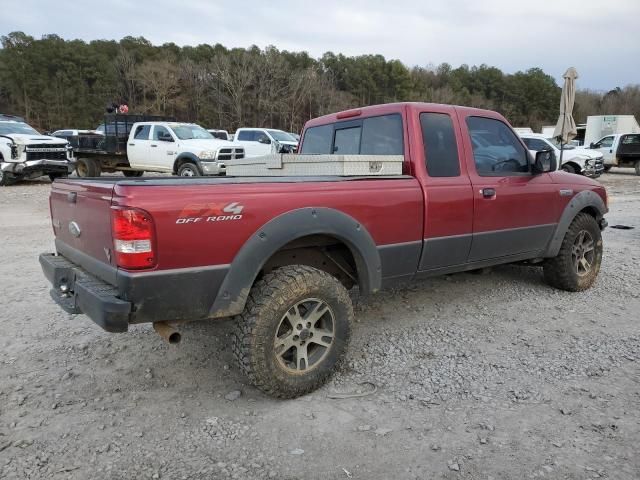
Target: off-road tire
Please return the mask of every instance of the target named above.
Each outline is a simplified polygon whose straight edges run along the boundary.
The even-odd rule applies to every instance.
[[[134,177],[132,178],[138,177],[142,177],[145,172],[143,171],[135,170],[123,170],[122,172],[125,177],[130,177],[128,178]]]
[[[574,174],[577,173],[575,168],[573,165],[566,163],[568,164],[564,164],[561,166],[561,170],[565,172]]]
[[[186,162],[181,164],[177,172],[178,176],[201,176],[203,175],[198,165],[192,162]],[[189,171],[192,174],[188,174]]]
[[[281,398],[294,398],[310,392],[321,386],[329,377],[344,357],[349,342],[353,317],[353,306],[346,288],[334,277],[323,271],[303,265],[295,265],[279,268],[269,273],[253,285],[244,312],[236,317],[236,329],[233,341],[233,350],[240,368],[256,387],[271,396]],[[276,332],[284,317],[298,302],[309,298],[319,299],[327,304],[332,311],[334,331],[333,340],[324,357],[309,370],[294,374],[281,365],[274,344]]]
[[[76,172],[77,176],[82,178],[95,177],[99,177],[101,173],[101,166],[99,162],[94,159],[90,158],[78,158],[76,162]]]
[[[574,292],[586,290],[592,286],[596,279],[601,265],[603,250],[603,245],[600,228],[594,217],[586,213],[579,213],[571,223],[566,233],[557,256],[547,260],[543,265],[544,279],[549,285],[562,290]],[[585,230],[593,239],[595,254],[590,271],[583,276],[578,275],[572,259],[572,249],[579,234]]]

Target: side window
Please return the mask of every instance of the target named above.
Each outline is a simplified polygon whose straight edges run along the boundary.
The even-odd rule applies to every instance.
[[[362,139],[360,149],[360,154],[377,155],[403,155],[403,137],[402,120],[399,114],[367,118],[363,120],[362,133]]]
[[[141,125],[136,128],[136,130],[134,134],[134,139],[141,140],[147,140],[149,139],[150,127],[149,125]]]
[[[267,144],[267,143],[271,143],[271,140],[267,134],[261,131],[255,131],[254,134],[254,141]]]
[[[153,130],[153,140],[158,140],[163,136],[171,136],[169,132],[165,127],[161,126],[155,126]]]
[[[360,126],[336,130],[335,133],[335,138],[334,142],[333,153],[338,155],[359,154],[360,149],[361,129]]]
[[[529,173],[529,155],[514,133],[508,126],[499,120],[482,117],[467,117],[466,121],[471,137],[481,137],[483,142],[472,142],[474,158],[477,172],[482,176],[500,176]]]
[[[612,147],[614,138],[613,136],[609,136],[604,138],[595,146],[598,148],[608,148]]]
[[[420,118],[425,154],[427,172],[430,177],[455,177],[460,175],[460,166],[456,140],[452,120],[448,114],[436,113],[421,113]]]
[[[255,141],[254,136],[255,131],[249,130],[242,130],[237,136],[236,140],[241,141]]]
[[[330,123],[329,125],[318,126],[309,128],[305,131],[304,136],[301,153],[304,154],[331,154],[331,148],[333,131],[333,127]]]
[[[533,138],[523,138],[523,140],[528,149],[536,151],[548,150],[550,148],[548,144],[542,140]]]

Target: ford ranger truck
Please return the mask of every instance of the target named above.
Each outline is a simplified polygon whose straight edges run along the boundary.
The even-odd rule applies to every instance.
[[[85,314],[108,332],[126,332],[129,325],[150,322],[167,341],[176,342],[181,338],[175,324],[183,321],[235,317],[236,329],[233,346],[240,368],[258,388],[275,397],[292,398],[319,388],[346,353],[354,314],[348,290],[357,285],[362,295],[373,294],[392,284],[513,262],[541,266],[547,284],[566,291],[582,291],[595,283],[603,253],[601,230],[606,227],[607,194],[596,180],[558,171],[552,151],[539,151],[534,159],[504,118],[496,112],[462,107],[421,103],[398,103],[356,109],[317,118],[306,123],[301,142],[301,154],[341,154],[404,155],[404,174],[391,176],[239,177],[118,179],[114,178],[61,180],[52,185],[50,200],[56,252],[41,254],[40,261],[54,300],[70,314]],[[481,131],[489,143],[475,148],[470,138]]]
[[[19,117],[0,114],[0,186],[10,185],[21,180],[31,179],[46,175],[53,181],[57,178],[65,177],[72,172],[74,167],[73,162],[72,148],[66,140],[41,134],[26,123]]]

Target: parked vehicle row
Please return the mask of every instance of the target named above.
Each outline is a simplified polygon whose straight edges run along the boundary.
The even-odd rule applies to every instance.
[[[515,262],[541,266],[548,284],[567,291],[587,290],[594,282],[600,269],[608,199],[604,188],[595,180],[558,171],[553,151],[541,150],[534,157],[502,116],[490,111],[436,104],[402,103],[361,108],[309,120],[302,134],[300,154],[368,155],[375,166],[375,156],[403,156],[403,174],[392,175],[277,177],[214,177],[203,179],[67,179],[53,183],[50,204],[57,253],[39,256],[44,273],[52,285],[51,296],[67,313],[85,314],[108,332],[126,332],[131,324],[150,322],[163,337],[174,343],[181,337],[173,322],[237,316],[233,349],[241,369],[258,388],[276,397],[295,397],[314,390],[326,380],[346,352],[354,313],[348,290],[356,284],[363,296],[400,282]]]
[[[572,145],[562,145],[562,164],[557,167],[566,172],[578,174],[593,178],[599,177],[605,169],[603,157],[602,153],[592,150],[576,147]],[[520,136],[529,150],[534,154],[539,151],[548,150],[552,151],[559,163],[561,155],[560,145],[554,138],[547,138],[544,134],[528,133],[520,133]]]

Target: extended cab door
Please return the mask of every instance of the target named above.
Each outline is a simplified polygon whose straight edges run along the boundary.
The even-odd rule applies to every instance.
[[[604,137],[593,145],[593,149],[600,151],[603,155],[603,160],[605,165],[617,165],[614,142],[615,136],[611,135]]]
[[[457,110],[464,139],[467,166],[473,190],[473,237],[468,262],[476,262],[493,259],[526,258],[543,252],[551,238],[560,215],[561,201],[561,187],[553,183],[548,173],[532,175],[532,159],[521,141],[514,132],[502,119],[473,115],[473,111]],[[473,136],[481,137],[484,142],[472,143]]]
[[[135,168],[144,167],[148,165],[150,161],[149,154],[150,137],[151,125],[137,125],[134,130],[131,131],[129,139],[127,143],[127,156],[130,166]]]
[[[242,129],[236,133],[234,141],[241,144],[245,148],[245,157],[253,157],[262,155],[260,145],[257,140],[259,133],[258,131],[249,129]]]
[[[415,175],[423,186],[424,204],[424,219],[423,248],[418,270],[423,272],[436,271],[463,265],[467,262],[472,240],[473,212],[473,191],[464,160],[464,149],[461,132],[450,108],[440,108],[434,105],[418,112],[418,115],[410,119],[414,124],[410,130],[414,136],[413,145],[423,146],[411,152],[415,159],[416,170]]]

